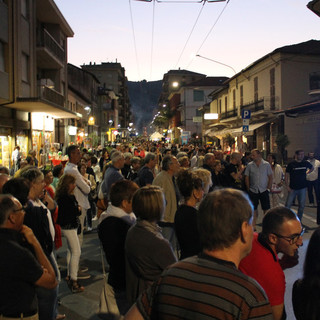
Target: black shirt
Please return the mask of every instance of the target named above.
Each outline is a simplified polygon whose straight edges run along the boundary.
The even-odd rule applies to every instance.
[[[139,180],[138,181],[140,187],[147,186],[145,185],[152,184],[154,177],[152,171],[146,166],[145,166],[139,171],[138,176]]]
[[[41,266],[29,250],[22,245],[26,242],[21,234],[16,231],[9,229],[0,228],[0,284],[0,314],[9,316],[21,313],[37,313],[37,302],[34,283],[42,276],[43,270]]]
[[[302,189],[307,187],[306,173],[308,169],[312,169],[313,167],[310,162],[304,160],[300,162],[296,161],[294,161],[289,163],[286,169],[286,173],[290,173],[290,188],[296,190]]]
[[[242,180],[239,179],[235,180],[232,176],[231,174],[234,173],[238,173],[238,166],[232,163],[229,163],[226,167],[224,171],[225,180],[226,182],[225,186],[228,187],[237,189],[241,190],[242,188]]]
[[[181,251],[181,255],[180,260],[197,254],[200,252],[200,243],[198,231],[197,226],[197,210],[193,207],[185,205],[180,205],[175,215],[175,228],[176,234],[180,247]]]

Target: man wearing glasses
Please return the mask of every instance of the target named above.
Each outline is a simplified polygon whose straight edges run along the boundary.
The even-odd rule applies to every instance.
[[[38,307],[35,288],[38,286],[49,289],[54,289],[57,285],[56,276],[51,264],[47,258],[31,229],[23,224],[25,212],[19,201],[10,195],[0,195],[0,254],[2,258],[0,266],[0,319],[7,320],[19,319],[32,320],[38,320],[38,315],[37,311]]]
[[[302,227],[299,219],[294,212],[287,208],[283,207],[275,207],[267,212],[262,223],[262,232],[259,234],[255,233],[254,236],[251,253],[241,261],[239,268],[242,272],[255,279],[264,289],[269,299],[272,309],[273,315],[275,320],[286,319],[286,314],[284,306],[285,282],[285,276],[283,270],[287,267],[291,267],[298,263],[298,248],[303,245],[302,236],[306,230]],[[278,253],[284,253],[283,259],[279,260]]]

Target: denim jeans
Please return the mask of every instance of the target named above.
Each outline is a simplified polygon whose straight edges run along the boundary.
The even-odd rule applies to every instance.
[[[309,202],[310,204],[314,204],[315,202],[314,203],[313,189],[314,189],[316,197],[316,203],[320,202],[319,201],[319,182],[317,178],[316,180],[312,181],[307,181],[308,195]]]
[[[48,289],[41,287],[36,287],[36,292],[38,300],[38,308],[39,320],[55,320],[58,313],[57,309],[58,305],[58,295],[59,285],[57,285],[57,287],[53,289]],[[51,253],[51,255],[47,257],[55,271],[57,277],[58,277],[58,273],[57,266],[53,253]]]
[[[67,254],[67,275],[73,280],[77,280],[77,276],[81,251],[79,239],[77,233],[77,229],[71,229],[69,230],[65,229],[61,229],[62,233],[65,237],[67,241],[67,247],[68,245]]]
[[[291,190],[288,194],[288,195],[285,206],[290,209],[295,197],[297,197],[298,201],[298,214],[297,214],[301,222],[305,205],[306,198],[306,194],[307,188],[303,188],[301,189],[291,189]]]

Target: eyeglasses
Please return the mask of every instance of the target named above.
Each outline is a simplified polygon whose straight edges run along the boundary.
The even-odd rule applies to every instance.
[[[305,232],[305,228],[302,228],[301,232],[299,233],[301,234],[294,234],[290,236],[285,236],[279,235],[275,233],[274,234],[279,238],[281,238],[289,242],[290,245],[294,244],[298,241],[300,237],[302,237]]]
[[[13,210],[13,212],[25,211],[26,207],[24,205],[23,207],[16,209]]]

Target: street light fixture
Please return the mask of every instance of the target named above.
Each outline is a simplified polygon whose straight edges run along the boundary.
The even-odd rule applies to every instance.
[[[195,56],[198,57],[214,62],[225,66],[231,69],[232,69],[235,74],[237,73],[235,69],[232,67],[228,65],[218,61],[202,56],[198,54]]]

